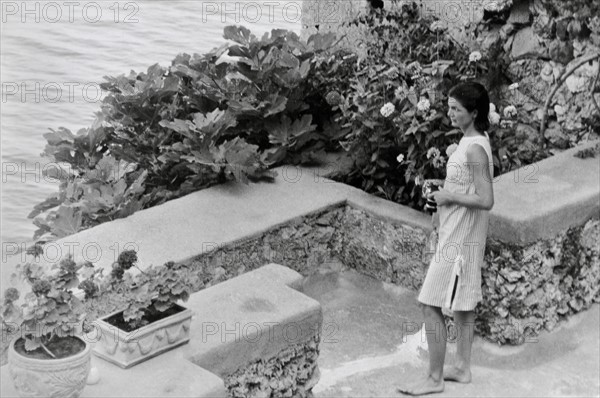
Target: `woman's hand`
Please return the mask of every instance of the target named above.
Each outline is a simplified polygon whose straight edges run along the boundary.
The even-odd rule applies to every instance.
[[[437,206],[443,206],[448,205],[452,203],[452,194],[448,191],[442,188],[441,188],[437,191],[433,192],[428,195],[428,198],[433,199],[437,204]]]

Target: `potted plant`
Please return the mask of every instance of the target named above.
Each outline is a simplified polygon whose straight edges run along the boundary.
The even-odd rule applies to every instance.
[[[17,275],[31,287],[31,291],[25,294],[22,303],[18,303],[21,294],[15,287],[5,289],[1,310],[2,329],[5,336],[14,336],[8,347],[8,368],[17,393],[23,397],[78,397],[86,384],[91,362],[91,347],[82,334],[85,315],[83,303],[72,291],[79,286],[79,273],[93,271],[90,263],[77,265],[70,256],[48,269],[38,264],[30,262],[17,266]]]
[[[99,283],[100,290],[118,292],[124,296],[126,307],[97,320],[95,324],[100,330],[101,338],[93,349],[96,355],[124,368],[128,368],[189,341],[189,330],[192,312],[176,303],[180,300],[186,302],[198,281],[198,278],[186,272],[185,265],[170,262],[158,267],[152,266],[143,271],[137,265],[137,255],[134,250],[121,252],[110,274]],[[126,271],[134,266],[139,272],[134,275]]]

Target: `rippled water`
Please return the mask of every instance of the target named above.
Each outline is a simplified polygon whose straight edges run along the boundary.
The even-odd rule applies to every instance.
[[[22,8],[23,2],[2,1],[1,69],[2,73],[1,146],[3,168],[2,193],[2,217],[1,242],[31,242],[35,227],[27,216],[34,206],[59,189],[57,184],[45,181],[40,173],[50,161],[39,157],[46,144],[42,134],[50,128],[66,127],[74,131],[89,126],[100,106],[101,93],[96,89],[104,76],[143,71],[156,62],[165,67],[179,53],[202,53],[224,43],[222,35],[224,25],[243,24],[259,37],[274,28],[284,28],[300,32],[300,14],[301,0],[269,2],[278,4],[270,7],[267,0],[173,1],[117,1],[76,2],[72,7],[61,2],[27,2],[27,9]]]

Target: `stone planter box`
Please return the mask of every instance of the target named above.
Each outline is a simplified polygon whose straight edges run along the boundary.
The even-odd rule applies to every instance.
[[[188,342],[192,314],[192,310],[176,305],[181,311],[135,330],[128,333],[105,321],[122,311],[114,312],[94,322],[100,332],[100,337],[93,350],[94,354],[99,357],[115,364],[123,368],[128,368],[147,360],[155,356]]]

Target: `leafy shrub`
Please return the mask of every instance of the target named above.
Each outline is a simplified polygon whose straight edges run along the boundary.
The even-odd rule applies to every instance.
[[[130,331],[147,324],[158,315],[170,309],[180,300],[187,301],[191,293],[196,289],[199,282],[197,275],[185,273],[186,265],[168,262],[161,266],[151,266],[143,271],[136,266],[137,256],[136,251],[130,250],[121,253],[117,261],[113,265],[113,270],[107,278],[98,278],[95,282],[92,291],[99,294],[103,294],[107,292],[118,292],[123,296],[125,304],[123,311],[123,319]],[[124,271],[135,266],[140,273],[133,275]]]
[[[16,275],[31,287],[31,291],[25,294],[22,303],[17,303],[21,293],[15,288],[9,288],[5,291],[3,303],[0,307],[0,320],[3,332],[8,331],[14,332],[13,328],[20,332],[20,337],[25,339],[25,350],[32,351],[40,348],[53,358],[57,357],[47,345],[64,337],[68,337],[80,333],[86,313],[82,302],[72,291],[79,285],[79,275],[91,275],[95,272],[90,263],[76,264],[70,255],[52,266],[49,271],[38,264],[29,262],[18,265]]]
[[[278,29],[258,40],[247,28],[230,26],[225,28],[224,38],[234,42],[200,56],[178,55],[167,69],[153,64],[146,73],[132,73],[127,76],[108,77],[101,87],[109,91],[92,126],[75,134],[64,128],[44,134],[48,142],[44,154],[63,166],[45,170],[46,176],[60,180],[59,192],[38,205],[29,216],[38,227],[34,239],[42,241],[62,237],[107,221],[125,217],[141,209],[150,207],[212,185],[234,179],[246,182],[250,179],[271,178],[276,174],[268,169],[283,162],[302,163],[311,162],[318,153],[329,147],[330,138],[313,118],[315,104],[311,103],[314,93],[306,93],[304,81],[311,68],[311,58],[333,44],[334,35],[317,35],[302,43],[295,33]]]

